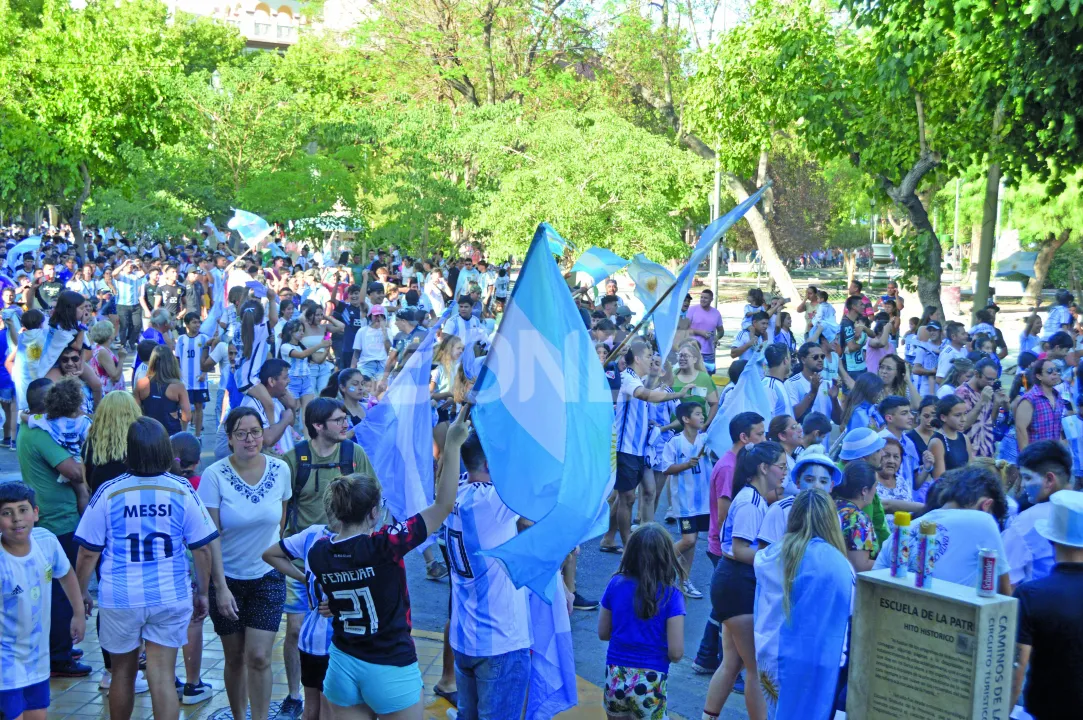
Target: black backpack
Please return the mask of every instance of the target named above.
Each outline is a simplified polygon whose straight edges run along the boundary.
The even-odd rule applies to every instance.
[[[324,469],[337,468],[343,476],[353,473],[354,444],[351,440],[347,440],[340,444],[339,462],[335,463],[328,463],[312,464],[311,459],[311,453],[308,441],[303,441],[296,444],[294,450],[296,461],[296,470],[292,485],[292,495],[287,505],[287,518],[286,526],[288,531],[296,533],[295,523],[301,490],[305,487],[313,469]],[[317,492],[319,491],[317,474]]]

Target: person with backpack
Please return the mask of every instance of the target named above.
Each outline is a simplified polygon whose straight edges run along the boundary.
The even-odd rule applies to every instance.
[[[346,436],[350,426],[344,405],[338,399],[319,397],[309,402],[304,412],[304,421],[310,441],[299,442],[283,458],[289,467],[292,485],[292,496],[286,507],[285,537],[289,537],[304,532],[312,526],[327,524],[324,496],[327,485],[336,478],[357,473],[372,477],[376,474],[364,450]],[[283,650],[287,678],[288,694],[280,713],[299,718],[301,711],[301,661],[298,643],[303,620],[309,609],[305,583],[287,576],[285,611],[287,619],[287,627]],[[297,566],[303,573],[303,562]]]

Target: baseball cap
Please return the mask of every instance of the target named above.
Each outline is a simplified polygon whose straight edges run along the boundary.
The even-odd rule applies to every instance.
[[[938,331],[943,329],[940,323],[936,321],[931,321],[927,323],[926,328],[932,330]]]
[[[375,305],[369,310],[368,315],[371,316],[386,316],[387,314],[385,308],[381,305]]]

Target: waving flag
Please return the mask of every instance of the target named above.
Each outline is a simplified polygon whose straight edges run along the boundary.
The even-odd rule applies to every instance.
[[[772,406],[767,397],[762,378],[761,365],[764,350],[760,348],[746,364],[733,390],[727,393],[716,416],[707,430],[707,445],[719,457],[732,447],[732,441],[729,432],[730,421],[737,415],[743,412],[757,412],[768,422],[772,416]]]
[[[223,243],[228,242],[226,238],[216,227],[209,217],[207,217],[202,225],[208,233],[205,243],[209,248],[212,243]]]
[[[246,245],[253,248],[270,235],[272,229],[263,217],[238,209],[234,209],[235,215],[228,221],[227,226],[231,229],[237,231]]]
[[[446,314],[427,333],[416,350],[393,380],[381,401],[368,411],[363,421],[355,427],[355,440],[365,451],[384,489],[383,493],[392,516],[398,520],[404,520],[429,506],[434,499],[434,459],[432,441],[432,418],[429,386],[434,340]]]
[[[605,530],[605,522],[599,524],[615,459],[612,446],[613,400],[593,346],[549,247],[544,224],[538,227],[474,390],[473,422],[486,454],[493,483],[503,503],[535,524],[503,545],[483,553],[501,559],[516,587],[526,586],[552,603],[556,589],[556,573],[569,552],[580,542]]]
[[[539,227],[546,237],[551,254],[562,258],[566,248],[576,249],[574,245],[565,239],[551,226],[547,223],[541,223]]]
[[[21,241],[15,245],[8,251],[7,260],[7,267],[9,272],[13,273],[18,269],[22,267],[22,261],[23,255],[34,252],[40,248],[41,240],[41,236],[31,236]]]
[[[649,311],[658,301],[667,290],[676,283],[676,279],[670,271],[660,264],[650,261],[642,254],[637,254],[626,269],[626,271],[635,284],[634,296],[644,305],[644,311]]]
[[[530,623],[533,635],[531,666],[526,715],[527,720],[548,720],[577,704],[576,676],[570,622],[566,603],[559,601],[548,603],[543,598],[532,592],[528,592]],[[559,574],[554,582],[560,581]]]
[[[596,285],[600,284],[603,280],[627,266],[629,261],[604,248],[592,247],[583,253],[571,269],[572,272],[581,272],[590,276]]]
[[[695,274],[700,265],[707,257],[710,251],[726,231],[745,215],[771,185],[770,181],[727,213],[714,221],[704,229],[687,263],[678,276],[674,289],[656,311],[654,315],[656,336],[661,356],[665,359],[671,350],[679,319],[684,297],[690,291]]]

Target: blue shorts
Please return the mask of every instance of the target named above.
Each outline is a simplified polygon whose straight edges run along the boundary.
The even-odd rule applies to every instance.
[[[422,700],[423,681],[417,662],[404,667],[368,663],[343,652],[332,644],[329,654],[329,662],[322,691],[329,702],[340,707],[351,707],[363,704],[369,707],[378,715],[384,715],[404,710],[411,707]]]
[[[10,384],[5,386],[0,387],[0,402],[9,403],[15,399],[15,388],[13,384]]]
[[[17,718],[26,711],[44,709],[48,708],[50,704],[50,684],[48,679],[19,689],[0,691],[0,718]]]
[[[311,395],[315,392],[313,379],[309,376],[296,376],[290,375],[288,388],[290,393],[296,398],[300,398],[304,395]]]
[[[308,591],[305,583],[288,576],[286,576],[286,598],[283,612],[290,614],[306,614],[310,609],[308,603]]]
[[[386,360],[373,360],[358,364],[358,368],[366,378],[371,379],[383,374],[386,364]]]

